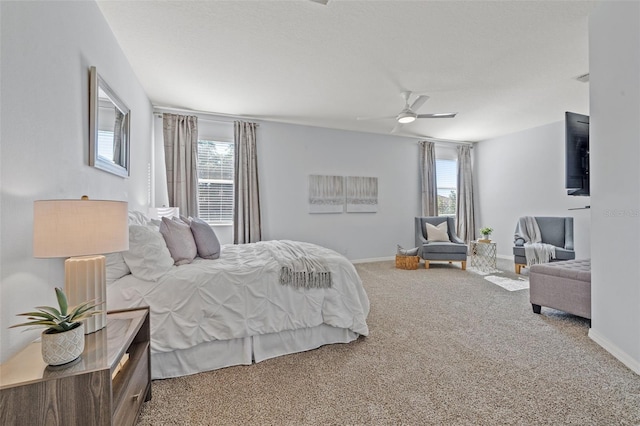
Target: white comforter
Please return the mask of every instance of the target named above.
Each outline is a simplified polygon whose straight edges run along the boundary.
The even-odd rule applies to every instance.
[[[251,244],[223,246],[220,259],[208,260],[197,258],[190,264],[174,267],[156,282],[146,281],[127,275],[108,286],[107,295],[108,310],[148,305],[151,312],[151,351],[155,353],[190,348],[201,343],[217,340],[226,340],[302,328],[313,327],[323,324],[351,330],[362,335],[369,335],[366,320],[369,310],[369,301],[355,268],[346,258],[332,250],[309,243],[289,242],[326,260],[332,275],[332,288],[299,289],[279,283],[280,266],[271,255],[269,248],[278,242],[267,241]]]

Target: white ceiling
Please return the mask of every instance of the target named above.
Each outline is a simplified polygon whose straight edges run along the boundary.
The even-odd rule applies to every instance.
[[[458,140],[477,141],[561,120],[566,110],[588,114],[588,83],[577,82],[574,78],[588,72],[588,16],[596,1],[378,1],[330,0],[327,6],[308,0],[270,1],[97,1],[153,105],[357,131],[387,133],[394,127],[395,120],[357,121],[358,116],[395,116],[404,105],[400,92],[407,90],[431,96],[418,113],[459,112],[455,119],[421,119],[403,126],[400,134]]]

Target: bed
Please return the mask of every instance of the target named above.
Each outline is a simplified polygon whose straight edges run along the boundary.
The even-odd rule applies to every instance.
[[[157,379],[181,376],[236,365],[245,365],[283,355],[314,349],[326,344],[347,343],[369,333],[366,321],[369,310],[369,300],[354,266],[343,256],[327,248],[308,243],[288,241],[268,241],[249,244],[222,246],[219,259],[210,260],[197,257],[187,264],[176,266],[166,258],[168,254],[161,235],[153,227],[130,226],[130,250],[124,254],[124,263],[115,254],[107,257],[107,309],[118,309],[145,305],[150,307],[152,378]],[[294,248],[304,255],[323,260],[331,276],[331,285],[311,288],[282,283],[282,260],[276,255],[281,247]]]

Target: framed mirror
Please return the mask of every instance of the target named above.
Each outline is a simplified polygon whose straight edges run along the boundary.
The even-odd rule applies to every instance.
[[[108,172],[124,177],[128,177],[130,173],[129,165],[130,141],[130,110],[120,99],[97,72],[96,67],[90,67],[90,100],[89,107],[90,117],[89,121],[90,132],[89,165]]]

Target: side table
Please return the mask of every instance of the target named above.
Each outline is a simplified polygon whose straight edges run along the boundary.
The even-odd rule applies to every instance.
[[[0,425],[18,425],[113,426],[126,426],[135,424],[143,402],[151,398],[149,311],[146,307],[107,312],[107,327],[85,336],[85,349],[79,360],[60,367],[49,367],[42,361],[40,342],[34,342],[0,366]]]
[[[471,261],[471,267],[484,271],[489,271],[497,269],[496,263],[497,251],[497,243],[493,242],[470,241]]]

